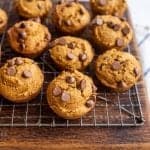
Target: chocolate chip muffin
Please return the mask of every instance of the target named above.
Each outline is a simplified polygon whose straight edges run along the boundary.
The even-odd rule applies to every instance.
[[[96,16],[93,20],[90,27],[91,27],[91,33],[92,38],[95,42],[97,45],[101,47],[101,50],[105,50],[113,48],[120,50],[126,47],[131,41],[133,37],[133,32],[129,24],[124,20],[114,16],[106,15],[102,15],[104,16]]]
[[[8,18],[6,12],[0,8],[0,34],[3,33],[4,30],[7,24],[8,20]]]
[[[75,34],[79,32],[89,24],[90,20],[90,15],[89,13],[83,5],[78,2],[71,2],[67,1],[57,4],[56,6],[53,13],[52,14],[52,18],[53,22],[57,28],[61,31],[65,33],[71,34]]]
[[[14,0],[14,6],[18,12],[20,16],[27,18],[42,17],[48,14],[51,8],[52,8],[52,4],[51,0]]]
[[[137,82],[141,75],[141,67],[139,63],[134,56],[126,52],[118,51],[116,49],[112,49],[99,56],[96,62],[95,69],[96,67],[96,74],[97,78],[101,81],[101,83],[110,88],[118,92],[126,91],[127,90],[131,88]]]
[[[44,51],[48,44],[51,38],[51,34],[49,33],[48,28],[43,25],[39,23],[34,21],[29,20],[27,21],[22,21],[18,23],[17,23],[12,27],[8,30],[8,38],[10,45],[14,51],[28,57],[34,57],[38,56]]]
[[[58,115],[63,118],[68,119],[75,119],[79,118],[87,113],[94,107],[96,102],[95,97],[93,94],[96,90],[96,88],[91,78],[77,71],[70,72],[66,71],[64,71],[50,83],[47,90],[47,97],[48,103],[51,109]]]
[[[64,36],[64,37],[57,38],[57,39],[52,42],[51,41],[50,47],[51,45],[50,52],[51,57],[58,66],[62,69],[70,69],[74,70],[75,69],[82,70],[86,68],[92,60],[94,55],[94,53],[92,47],[89,42],[83,39],[75,37],[68,36]]]
[[[43,83],[44,78],[43,74],[38,66],[33,60],[26,58],[17,57],[7,61],[0,69],[0,94],[7,99],[13,102],[18,103],[26,102],[33,99],[34,98],[39,94],[41,87]]]
[[[127,4],[125,0],[90,0],[90,2],[93,12],[97,14],[106,15],[110,15],[121,16],[119,17],[123,16],[123,15],[125,12],[127,8]]]

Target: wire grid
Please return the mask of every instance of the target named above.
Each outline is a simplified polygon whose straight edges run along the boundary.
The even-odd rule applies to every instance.
[[[63,127],[80,126],[80,127],[93,126],[140,126],[144,123],[139,94],[140,84],[135,86],[128,91],[123,93],[117,93],[111,92],[105,88],[97,82],[94,76],[95,83],[98,83],[98,92],[96,96],[97,102],[95,108],[90,112],[84,116],[79,119],[73,120],[67,120],[60,118],[55,114],[52,111],[47,104],[45,92],[47,87],[48,83],[52,80],[57,76],[59,72],[55,70],[55,65],[50,59],[48,53],[44,53],[41,57],[36,59],[43,71],[45,76],[44,84],[39,95],[32,101],[27,103],[21,104],[14,104],[8,101],[2,97],[0,97],[0,126],[21,126],[25,127],[32,126],[37,126],[39,127],[43,126],[54,127]],[[7,43],[6,36],[5,32],[0,38],[1,42],[1,46],[3,51],[3,55],[0,60],[1,64],[5,62],[8,59],[18,55],[13,53],[11,49]],[[4,3],[0,2],[0,6],[5,9],[6,9],[9,15],[10,20],[9,24],[10,26],[20,19],[12,10],[12,4],[7,0]],[[129,53],[135,53],[135,51],[131,51],[130,45],[127,49]],[[90,69],[88,69],[85,73],[92,76]]]

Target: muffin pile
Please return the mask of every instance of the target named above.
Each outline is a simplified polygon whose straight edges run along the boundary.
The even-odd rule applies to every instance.
[[[35,98],[39,94],[44,82],[44,74],[33,58],[37,58],[42,55],[45,51],[48,51],[50,57],[61,72],[53,80],[49,82],[46,93],[48,103],[51,109],[59,116],[66,119],[76,119],[86,114],[94,108],[96,103],[96,95],[97,88],[94,83],[93,78],[84,74],[84,73],[88,67],[92,68],[92,74],[95,74],[99,82],[104,86],[116,92],[122,92],[130,89],[140,78],[142,71],[140,64],[134,56],[124,51],[124,49],[131,43],[133,36],[133,32],[131,27],[124,17],[127,7],[126,0],[90,0],[89,5],[91,6],[92,14],[89,11],[83,4],[76,0],[72,1],[68,1],[60,0],[57,4],[53,4],[50,0],[14,0],[14,7],[22,18],[21,22],[14,23],[14,25],[7,30],[7,40],[13,52],[17,53],[21,57],[15,57],[8,60],[4,64],[0,69],[0,95],[10,101],[17,103],[27,102]],[[8,22],[8,18],[6,12],[0,8],[0,35],[4,32]],[[52,31],[49,30],[50,27],[41,23],[40,20],[47,20],[49,15],[49,22],[52,22],[59,36],[53,38]],[[84,37],[84,31],[91,38],[87,40]]]

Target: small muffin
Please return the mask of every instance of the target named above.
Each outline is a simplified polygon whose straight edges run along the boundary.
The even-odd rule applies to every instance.
[[[36,97],[39,93],[43,83],[44,79],[44,78],[43,74],[38,66],[33,60],[26,58],[17,57],[7,61],[0,69],[0,94],[7,99],[13,102],[18,103],[26,102],[31,100]]]
[[[52,2],[49,0],[15,0],[14,2],[14,6],[18,12],[20,16],[27,18],[43,17],[43,16],[47,15],[52,7]]]
[[[137,82],[141,75],[141,67],[139,63],[134,56],[126,52],[118,51],[116,49],[112,49],[99,56],[97,60],[96,61],[96,67],[95,65],[96,70],[96,74],[97,78],[101,81],[101,83],[115,91],[120,92],[125,91],[129,89]]]
[[[108,15],[103,15],[105,16],[96,16],[92,22],[90,28],[91,26],[91,30],[92,38],[98,46],[100,46],[102,50],[105,50],[113,48],[120,50],[126,47],[131,41],[133,37],[133,32],[129,24],[124,20],[117,17]]]
[[[35,57],[39,55],[44,51],[48,44],[51,38],[51,34],[49,33],[48,28],[43,25],[39,23],[34,21],[29,20],[27,21],[22,21],[18,23],[17,23],[12,27],[8,30],[8,38],[10,45],[14,51],[15,51],[28,57]]]
[[[0,34],[3,33],[4,30],[7,24],[8,20],[8,18],[6,12],[4,10],[0,9]]]
[[[85,69],[92,60],[94,55],[94,53],[92,47],[89,42],[83,39],[69,36],[65,36],[57,39],[52,42],[51,41],[50,47],[51,45],[50,52],[51,57],[54,61],[62,70],[65,69],[70,69],[75,70],[73,69],[81,70]]]
[[[47,90],[47,97],[48,103],[51,109],[59,116],[66,119],[75,119],[79,118],[87,113],[93,108],[94,108],[96,102],[95,97],[93,94],[96,90],[96,88],[91,78],[77,71],[70,72],[66,71],[64,71],[50,83]]]
[[[57,4],[55,8],[53,13],[52,14],[52,19],[56,27],[61,31],[65,33],[71,34],[75,34],[79,32],[89,24],[90,20],[90,15],[89,13],[83,5],[77,2],[64,2]]]
[[[125,12],[127,8],[127,4],[125,0],[90,0],[90,2],[93,12],[97,14],[106,15],[112,15],[122,17]]]

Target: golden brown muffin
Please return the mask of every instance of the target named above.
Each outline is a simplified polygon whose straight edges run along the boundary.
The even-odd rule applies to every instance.
[[[42,17],[48,14],[52,7],[52,3],[51,0],[15,0],[14,2],[14,6],[17,10],[20,16],[21,15],[23,17],[27,18]]]
[[[7,99],[13,102],[18,103],[26,102],[31,100],[36,97],[39,93],[43,83],[44,79],[43,73],[41,71],[37,64],[32,60],[27,58],[15,57],[15,58],[8,60],[0,69],[0,94]]]
[[[90,20],[90,15],[86,9],[83,5],[77,2],[63,2],[61,3],[56,5],[56,6],[52,15],[52,19],[55,25],[60,31],[70,34],[75,34],[79,32],[89,24]]]
[[[126,47],[131,41],[133,37],[133,32],[130,26],[127,21],[120,19],[117,17],[108,15],[104,15],[102,16],[96,16],[93,20],[91,24],[91,33],[92,38],[98,46],[100,46],[102,50],[106,50],[108,49],[115,48],[119,50],[120,50]]]
[[[94,55],[94,53],[92,47],[89,42],[83,39],[69,36],[65,36],[58,38],[51,43],[50,45],[51,47],[49,51],[50,51],[50,54],[55,63],[62,69],[70,69],[74,70],[75,69],[82,70],[86,68],[92,60]]]
[[[29,20],[27,21],[22,21],[18,23],[17,23],[12,27],[8,30],[8,39],[10,44],[14,51],[15,51],[28,57],[35,57],[39,55],[44,51],[48,44],[51,38],[51,34],[49,33],[48,28],[43,25],[39,23],[34,21]]]
[[[75,119],[79,118],[87,113],[94,107],[96,102],[94,97],[93,94],[95,92],[96,88],[91,78],[77,71],[72,72],[64,71],[62,73],[51,82],[50,83],[47,90],[47,97],[48,103],[51,109],[58,115],[63,118],[68,119]]]
[[[90,0],[90,2],[93,12],[96,12],[94,13],[104,15],[108,15],[121,16],[119,17],[123,16],[123,15],[125,12],[127,8],[127,4],[125,0]]]
[[[141,67],[139,63],[134,56],[126,52],[118,51],[116,49],[112,49],[99,56],[97,60],[96,61],[96,66],[95,64],[97,78],[101,81],[101,83],[110,88],[118,92],[126,91],[127,90],[131,88],[137,82],[141,75]]]
[[[4,10],[0,9],[0,34],[3,32],[7,24],[8,20],[8,18],[6,12]]]

